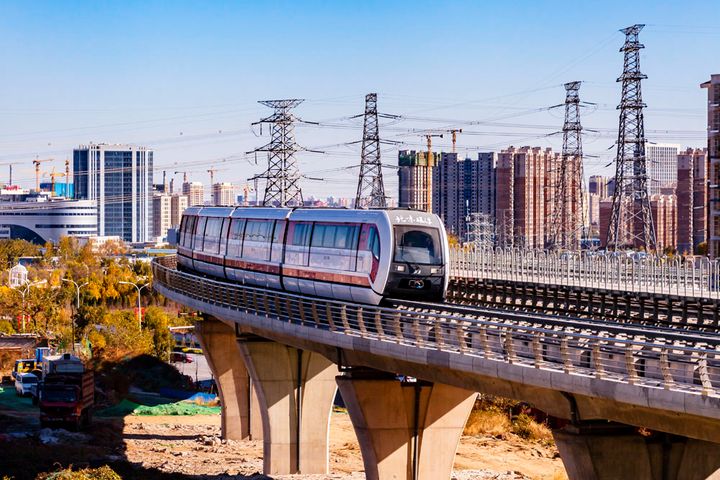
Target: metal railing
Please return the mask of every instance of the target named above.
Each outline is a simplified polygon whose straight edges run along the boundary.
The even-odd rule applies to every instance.
[[[666,258],[651,256],[604,255],[585,252],[579,253],[557,253],[528,250],[461,247],[451,248],[450,271],[451,277],[503,280],[522,282],[571,286],[705,298],[720,299],[720,263],[707,258],[683,259],[678,257]]]
[[[152,261],[154,282],[160,283],[172,296],[172,292],[221,308],[268,318],[267,330],[279,328],[274,322],[283,322],[372,340],[460,354],[500,362],[629,384],[683,392],[693,395],[716,395],[720,380],[720,352],[712,349],[680,346],[654,341],[637,341],[624,338],[586,334],[549,328],[513,325],[488,318],[475,318],[444,314],[440,310],[414,311],[332,301],[215,280],[175,270],[175,257],[163,257]]]

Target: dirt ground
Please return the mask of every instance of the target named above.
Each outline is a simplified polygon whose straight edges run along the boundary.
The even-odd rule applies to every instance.
[[[17,480],[33,478],[37,472],[53,470],[57,465],[94,466],[108,464],[125,479],[223,479],[228,478],[260,480],[270,478],[262,475],[262,441],[220,441],[220,417],[216,415],[176,416],[128,416],[123,419],[97,419],[89,431],[81,433],[48,430],[40,431],[33,414],[26,412],[0,412],[0,467],[0,473],[14,476]],[[461,441],[456,458],[454,478],[458,480],[523,480],[530,479],[557,480],[565,478],[562,464],[554,449],[514,437],[504,440],[488,437],[465,437]],[[332,416],[330,437],[331,447],[329,475],[276,476],[275,480],[359,480],[364,478],[362,459],[352,426],[347,413],[335,412]]]

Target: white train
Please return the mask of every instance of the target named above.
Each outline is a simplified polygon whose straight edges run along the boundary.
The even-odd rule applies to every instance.
[[[178,238],[178,268],[245,284],[360,303],[379,304],[385,297],[421,299],[435,301],[443,300],[447,289],[449,248],[443,224],[436,215],[410,210],[374,210],[236,207],[190,207],[183,215]]]

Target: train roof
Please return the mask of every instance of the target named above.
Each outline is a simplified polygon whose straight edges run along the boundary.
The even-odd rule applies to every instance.
[[[256,207],[238,207],[232,212],[231,217],[236,218],[270,219],[286,219],[292,210],[291,208]]]
[[[290,219],[300,221],[335,221],[339,222],[346,221],[358,222],[367,221],[377,221],[386,217],[384,211],[380,210],[366,210],[335,208],[313,208],[309,209],[297,209],[292,212]]]
[[[200,210],[199,215],[200,216],[225,217],[229,216],[233,213],[234,209],[233,207],[216,207],[204,207]]]

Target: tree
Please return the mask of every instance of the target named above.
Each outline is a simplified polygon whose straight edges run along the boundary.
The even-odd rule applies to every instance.
[[[24,240],[13,239],[15,240],[4,239],[0,241],[0,271],[6,270],[17,264],[19,257],[40,256],[40,247]]]
[[[162,360],[168,360],[171,351],[174,344],[174,341],[169,329],[170,318],[165,311],[158,307],[148,307],[145,312],[144,323],[145,328],[151,331],[153,336],[153,355]]]

